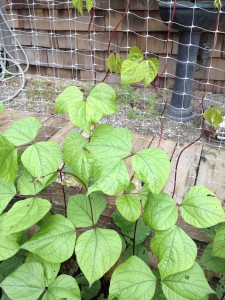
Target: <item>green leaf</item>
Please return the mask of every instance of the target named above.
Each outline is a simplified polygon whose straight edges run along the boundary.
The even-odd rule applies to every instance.
[[[213,244],[213,248],[212,255],[222,258],[225,258],[225,250],[224,252],[225,246],[225,224],[224,224],[220,227],[219,227],[215,236]]]
[[[223,298],[225,291],[225,277],[222,277],[218,282],[216,290],[216,294],[219,300],[223,300]]]
[[[76,280],[78,284],[81,288],[81,298],[84,300],[89,300],[94,298],[99,292],[101,288],[101,282],[99,280],[94,282],[90,289],[89,286],[89,284],[87,280],[84,276],[79,276],[81,277],[76,278]]]
[[[59,276],[53,281],[50,284],[42,299],[45,300],[65,299],[81,300],[79,287],[76,281],[72,276],[66,275],[65,276],[64,274]]]
[[[168,178],[170,169],[170,161],[167,155],[164,150],[157,148],[149,148],[151,149],[146,149],[138,152],[132,157],[131,162],[134,172],[134,177],[140,180],[148,185],[148,187],[152,193],[156,194],[160,193],[166,182]]]
[[[29,254],[26,259],[26,263],[31,263],[36,262],[41,264],[44,270],[45,281],[46,281],[47,286],[56,278],[60,268],[60,264],[53,264],[46,261],[37,255],[33,254],[34,253],[29,253]]]
[[[204,251],[200,260],[200,265],[216,273],[218,273],[222,275],[225,274],[225,258],[223,258],[217,257],[212,255],[213,245],[214,244],[210,244],[205,247]]]
[[[4,209],[5,209],[12,198],[16,195],[16,191],[15,187],[13,183],[5,182],[0,182],[0,214],[2,213]]]
[[[221,205],[220,200],[216,198],[213,192],[201,186],[195,186],[190,188],[182,204],[181,209],[181,214],[185,221],[190,224],[198,228],[206,228],[217,224],[221,222],[225,222],[225,214]]]
[[[99,125],[94,131],[89,144],[86,147],[91,153],[95,157],[100,160],[106,159],[114,161],[113,160],[127,157],[131,153],[132,147],[132,136],[131,132],[127,129],[123,128],[114,128],[109,125]]]
[[[72,2],[74,6],[82,16],[83,13],[83,5],[82,0],[72,0]]]
[[[69,220],[73,223],[76,228],[78,227],[82,227],[83,228],[92,226],[92,217],[90,203],[88,197],[85,195],[80,194],[80,195],[73,196],[69,197],[69,200],[67,210],[67,215]],[[95,224],[97,223],[100,216],[106,207],[106,200],[101,196],[97,194],[91,194],[90,197],[94,222]]]
[[[141,200],[142,207],[144,208],[146,207],[149,195],[151,195],[152,194],[150,190],[149,189],[147,184],[144,184],[144,185],[141,189],[139,193]]]
[[[134,237],[135,227],[136,225],[135,244],[137,246],[143,242],[149,235],[151,230],[148,226],[145,225],[142,219],[139,219],[137,222],[137,226],[135,223],[127,221],[127,220],[123,218],[119,212],[114,212],[112,218],[113,216],[113,220],[116,225],[121,228],[122,233],[125,235],[125,239],[127,242],[128,243],[133,245],[133,241],[132,241]]]
[[[0,181],[7,182],[13,182],[16,176],[18,168],[17,161],[17,151],[16,146],[7,140],[4,136],[0,135]]]
[[[158,257],[160,261],[158,265],[161,277],[163,279],[173,274],[184,271],[192,267],[196,258],[197,254],[197,248],[195,244],[191,239],[181,228],[175,226],[167,230],[161,231],[157,231],[151,241],[150,246],[154,254]]]
[[[143,216],[142,216],[145,224],[151,228],[155,230],[165,230],[171,228],[174,224],[175,226],[178,216],[178,210],[176,204],[176,203],[169,195],[164,193],[161,193],[156,195],[154,194],[149,194],[147,204],[144,210]]]
[[[115,70],[116,74],[120,74],[121,73],[121,69],[123,61],[123,60],[119,53],[117,53],[116,56]]]
[[[120,192],[125,190],[129,185],[130,183],[130,179],[127,168],[124,161],[120,160],[111,161],[111,157],[108,162],[103,160],[104,161],[97,161],[93,164],[93,168],[94,178],[95,183],[89,187],[88,191],[88,195],[96,191],[101,191],[106,194],[109,195],[114,195]]]
[[[187,270],[168,277],[163,280],[162,285],[163,292],[168,300],[176,299],[183,300],[197,300],[202,299],[206,296],[214,292],[209,285],[202,270],[199,265],[195,263],[192,268]]]
[[[144,57],[141,51],[138,47],[134,46],[130,49],[127,59],[128,57],[128,60],[131,60],[138,61],[138,62],[144,59]]]
[[[108,57],[107,62],[107,66],[111,73],[114,71],[116,62],[116,58],[114,53],[110,53],[112,54]]]
[[[69,86],[71,87],[67,87],[57,98],[55,103],[55,107],[56,113],[60,114],[64,114],[68,113],[70,107],[73,107],[76,103],[84,101],[83,100],[83,94],[78,88],[74,86]]]
[[[4,136],[12,143],[17,146],[27,144],[33,141],[37,135],[38,132],[42,125],[40,120],[37,119],[33,117],[28,117],[14,122],[4,131],[3,136]]]
[[[65,138],[63,151],[64,153],[64,160],[66,165],[70,166],[75,174],[86,183],[91,173],[91,164],[89,159],[87,150],[85,150],[85,148],[88,143],[86,139],[79,133],[76,131],[74,131]]]
[[[147,248],[144,245],[140,244],[133,249],[133,245],[129,245],[124,254],[123,258],[123,262],[124,262],[130,257],[134,255],[138,257],[144,261],[148,266],[149,264],[149,256]],[[133,252],[134,249],[134,254]]]
[[[131,256],[128,260],[117,267],[113,273],[110,284],[109,295],[109,299],[115,299],[115,298],[119,300],[126,299],[134,300],[138,299],[149,300],[154,296],[156,285],[156,279],[149,267],[139,258],[135,256]]]
[[[121,214],[124,218],[131,222],[135,222],[139,217],[141,212],[141,206],[139,198],[138,199],[137,195],[131,194],[124,194],[116,199],[116,204],[117,208]]]
[[[0,283],[4,279],[10,274],[13,272],[24,263],[24,259],[25,259],[22,251],[19,251],[15,254],[15,255],[5,260],[0,263]],[[22,255],[21,253],[22,252]]]
[[[50,174],[52,175],[52,173],[56,172],[62,160],[62,153],[60,147],[57,143],[48,141],[46,142],[39,142],[33,145],[28,147],[23,153],[21,159],[24,166],[32,176],[38,179]],[[49,179],[49,176],[48,176],[42,180],[45,184]]]
[[[126,60],[124,60],[121,67],[121,79],[122,85],[128,85],[142,81],[145,77],[145,70],[138,61]]]
[[[39,198],[28,198],[30,199],[23,200],[16,202],[13,206],[6,214],[3,220],[2,227],[3,232],[6,236],[11,234],[14,233],[22,231],[30,227],[35,224],[46,215],[46,213],[50,210],[51,206],[51,203],[47,200]]]
[[[159,68],[159,64],[158,59],[154,58],[141,62],[141,65],[145,71],[144,85],[147,86],[154,80],[158,73]]]
[[[118,110],[116,103],[116,93],[114,89],[107,84],[105,83],[100,83],[96,85],[87,98],[87,102],[92,112],[92,116],[91,117],[94,123],[96,123],[103,117],[101,116],[115,114]]]
[[[2,225],[3,219],[4,221],[5,214],[1,214],[3,215],[0,215],[0,242],[1,240],[0,247],[0,261],[5,260],[11,257],[17,253],[20,248],[18,241],[19,239],[17,234],[12,234],[8,236],[6,236],[3,234]]]
[[[21,171],[20,169],[19,177],[16,184],[17,186],[18,193],[21,195],[34,195],[38,194],[41,190],[43,190],[45,186],[40,181],[35,179],[24,167]]]
[[[94,4],[94,0],[86,0],[86,7],[88,11],[89,13],[92,8]]]
[[[204,115],[203,115],[205,120],[209,122],[211,126],[213,126],[216,130],[218,126],[223,120],[223,118],[221,114],[223,109],[217,106],[213,106],[215,107],[210,107],[205,110]]]
[[[32,262],[34,263],[26,263],[21,266],[7,277],[0,285],[4,291],[10,299],[24,299],[35,300],[39,299],[40,295],[44,292],[45,288],[44,271],[42,266],[38,263]]]
[[[103,276],[116,262],[121,254],[122,244],[120,237],[116,231],[107,229],[95,228],[84,233],[77,239],[75,250],[78,264],[82,271],[85,276],[89,282],[90,286],[97,280]]]
[[[75,244],[76,235],[74,227],[71,221],[67,219],[61,215],[56,214],[49,218],[41,227],[32,237],[32,238],[23,244],[21,248],[25,249],[33,253],[38,255],[48,262],[53,263],[60,263],[67,260],[72,256]]]

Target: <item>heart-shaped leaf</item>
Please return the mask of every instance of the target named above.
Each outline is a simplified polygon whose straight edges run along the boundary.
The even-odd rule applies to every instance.
[[[221,222],[225,222],[225,213],[222,207],[220,200],[216,198],[214,194],[209,190],[204,187],[200,186],[195,186],[190,188],[182,204],[181,209],[181,214],[185,221],[190,224],[198,228],[206,228],[217,224]]]
[[[60,94],[56,100],[55,105],[55,107],[56,113],[61,114],[69,113],[68,112],[70,107],[72,107],[78,102],[82,102],[83,100],[83,94],[78,88],[74,86],[69,86],[71,87],[68,87]]]
[[[116,199],[116,204],[117,208],[121,214],[124,218],[131,222],[135,222],[139,217],[141,212],[141,204],[139,198],[136,196],[138,195],[130,194],[124,194]]]
[[[122,245],[121,239],[116,231],[107,229],[95,228],[95,229],[87,231],[80,236],[77,240],[75,250],[78,264],[82,271],[85,276],[89,282],[90,286],[97,280],[103,276],[117,261],[121,253]]]
[[[0,182],[0,215],[7,206],[10,201],[16,194],[16,190],[14,184],[9,182]]]
[[[126,60],[124,60],[121,67],[121,77],[122,85],[128,85],[142,81],[145,77],[146,72],[145,71],[145,70],[138,61]]]

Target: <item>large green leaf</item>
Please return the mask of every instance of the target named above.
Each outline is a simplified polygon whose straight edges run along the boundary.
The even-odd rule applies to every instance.
[[[128,258],[134,255],[138,257],[144,261],[148,266],[149,264],[149,256],[147,248],[142,244],[136,245],[134,249],[133,245],[130,245],[127,247],[123,257],[123,261],[125,262]]]
[[[44,270],[44,274],[46,282],[47,286],[48,285],[56,278],[60,268],[60,264],[53,264],[46,261],[39,256],[32,253],[29,253],[29,254],[26,259],[26,263],[31,263],[36,262],[41,264]]]
[[[85,147],[88,143],[86,139],[79,133],[76,131],[74,131],[65,138],[63,151],[64,153],[64,158],[65,164],[71,167],[74,173],[75,174],[86,183],[91,173],[91,164],[88,157],[88,152],[89,151],[85,150]]]
[[[121,214],[124,218],[131,222],[135,222],[139,217],[141,212],[141,204],[139,199],[137,195],[131,194],[125,194],[121,196],[119,196],[116,200],[116,204],[117,208]]]
[[[144,210],[143,219],[146,225],[147,225],[155,230],[164,230],[168,229],[173,226],[176,222],[178,217],[178,210],[176,204],[176,203],[168,194],[162,193],[156,195],[149,193],[147,204]]]
[[[106,200],[101,196],[97,194],[92,194],[89,196],[90,198],[90,202],[88,196],[81,194],[79,195],[69,197],[69,200],[67,210],[67,215],[68,217],[74,225],[76,227],[89,227],[93,225],[92,222],[92,218],[91,211],[93,214],[93,219],[95,224],[97,223],[100,216],[106,207]],[[91,201],[91,206],[90,208],[90,203]]]
[[[87,98],[87,102],[89,106],[91,111],[98,112],[97,116],[96,114],[92,114],[92,120],[96,123],[100,120],[102,116],[107,115],[115,114],[116,113],[118,109],[116,105],[116,94],[113,88],[108,85],[108,84],[104,83],[100,83],[96,85]],[[101,114],[100,119],[98,115],[99,114]]]
[[[132,46],[129,52],[127,58],[129,59],[127,60],[140,61],[144,59],[144,57],[140,49],[136,46]]]
[[[77,239],[75,250],[78,264],[82,271],[85,276],[89,282],[90,286],[97,280],[103,276],[116,262],[121,254],[122,246],[121,238],[116,231],[107,229],[95,228],[84,233]]]
[[[48,262],[53,263],[60,263],[69,259],[72,255],[75,245],[76,235],[74,227],[71,221],[67,219],[61,215],[53,215],[53,216],[48,218],[48,219],[34,235],[33,235],[31,239],[24,243],[21,247],[22,248],[27,250],[38,255]]]
[[[137,246],[143,242],[149,235],[151,231],[151,229],[147,226],[144,223],[142,219],[139,219],[136,224],[132,222],[127,221],[125,218],[123,218],[119,212],[114,212],[112,218],[113,216],[113,220],[116,225],[121,228],[121,232],[125,235],[125,239],[127,242],[128,243],[133,245],[133,240],[135,235],[135,245]],[[136,227],[136,231],[135,229]]]
[[[123,128],[113,128],[112,126],[103,124],[105,125],[99,125],[94,131],[89,144],[85,147],[98,159],[101,160],[105,159],[109,160],[113,160],[127,157],[131,153],[132,147],[132,136],[131,132],[127,129]]]
[[[201,186],[195,186],[190,188],[182,204],[181,209],[181,214],[185,221],[190,224],[198,228],[206,228],[217,224],[221,222],[225,222],[225,213],[221,205],[220,200],[216,198],[213,192]]]
[[[217,232],[214,239],[213,244],[213,248],[212,255],[223,258],[225,258],[225,224],[222,225],[222,226],[217,229]]]
[[[117,267],[113,273],[110,284],[109,295],[109,299],[116,299],[120,300],[127,299],[134,300],[138,299],[149,300],[154,296],[156,285],[156,279],[149,267],[139,258],[135,256],[131,256],[128,260]]]
[[[223,275],[225,274],[225,258],[223,258],[217,257],[212,255],[213,245],[214,244],[208,244],[204,250],[204,251],[200,260],[200,265],[216,273]]]
[[[28,117],[14,122],[4,131],[3,135],[12,143],[17,146],[23,145],[32,142],[35,138],[38,132],[41,127],[42,126],[41,121],[33,117]]]
[[[21,266],[7,277],[0,285],[9,298],[17,300],[18,299],[23,300],[21,299],[37,300],[44,291],[45,289],[45,285],[44,272],[43,267],[38,263],[34,262],[32,263],[26,263]]]
[[[7,140],[4,136],[0,135],[0,181],[7,182],[13,182],[16,176],[18,168],[17,159],[17,151],[16,146]]]
[[[64,274],[59,276],[53,281],[50,284],[42,299],[43,300],[47,300],[64,299],[79,300],[81,299],[80,295],[80,291],[78,285],[76,281],[72,276],[66,275],[65,276]]]
[[[69,108],[74,106],[77,102],[82,102],[83,100],[83,94],[78,88],[74,86],[69,86],[71,87],[68,87],[60,94],[56,100],[55,105],[55,107],[56,113],[61,114],[69,113],[68,112]]]
[[[167,155],[164,150],[157,148],[152,148],[150,149],[146,149],[138,152],[132,157],[131,162],[134,172],[135,177],[148,185],[148,187],[152,193],[156,194],[160,193],[166,182],[168,178],[170,169],[170,161]]]
[[[16,194],[16,190],[14,184],[9,182],[0,182],[0,215],[7,206],[10,201]]]
[[[156,231],[155,235],[151,241],[150,246],[154,254],[158,257],[160,261],[158,265],[161,277],[161,278],[165,279],[164,278],[173,274],[184,271],[192,267],[196,258],[197,254],[197,248],[195,244],[191,239],[181,228],[175,226],[167,230],[161,231]]]
[[[60,147],[57,143],[53,142],[47,142],[39,142],[33,145],[28,147],[23,153],[21,157],[22,162],[24,166],[29,172],[33,177],[42,179],[42,177],[53,173],[56,172],[62,160],[62,153]],[[42,183],[46,183],[49,179],[48,175],[43,181]]]
[[[100,280],[94,282],[92,286],[90,287],[89,288],[89,284],[87,280],[84,276],[81,276],[75,279],[81,288],[81,298],[84,300],[89,300],[94,298],[99,292],[101,288],[101,284]]]
[[[169,276],[162,281],[162,286],[163,292],[168,300],[198,300],[202,299],[211,293],[215,293],[211,288],[208,283],[202,270],[196,262],[191,268],[183,272],[178,273],[174,275]]]
[[[23,200],[16,202],[13,206],[6,214],[3,220],[2,227],[3,232],[6,236],[11,234],[14,233],[22,231],[30,227],[35,224],[46,215],[46,213],[50,210],[51,206],[51,203],[47,200],[39,198],[28,198],[30,199]]]
[[[126,60],[124,60],[121,67],[121,79],[122,85],[128,85],[142,81],[145,77],[146,72],[145,71],[145,70],[138,61]]]
[[[104,160],[102,161],[96,161],[93,165],[94,184],[90,186],[88,190],[88,194],[90,194],[96,191],[101,191],[106,194],[110,195],[114,195],[120,192],[125,190],[129,185],[130,183],[130,179],[127,168],[123,160],[118,160],[112,161],[110,158],[109,161]]]

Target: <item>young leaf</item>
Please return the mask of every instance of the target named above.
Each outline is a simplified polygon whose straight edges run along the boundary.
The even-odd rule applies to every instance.
[[[209,122],[211,126],[213,126],[216,130],[218,126],[223,120],[223,118],[221,114],[223,109],[217,106],[213,106],[215,107],[210,107],[205,110],[204,115],[203,115],[205,120]]]
[[[96,224],[101,214],[104,210],[106,207],[106,201],[104,198],[97,194],[91,194],[89,197],[90,197],[90,202],[89,203],[89,201],[88,196],[80,194],[80,195],[73,196],[69,197],[69,200],[67,210],[67,215],[69,220],[73,223],[75,227],[81,227],[83,228],[92,226],[92,219],[91,210],[93,214],[94,223]],[[90,205],[91,201],[91,208]]]
[[[192,267],[196,258],[197,254],[197,248],[195,244],[191,239],[181,228],[175,226],[167,230],[161,231],[157,231],[151,241],[150,246],[154,254],[158,257],[160,261],[158,265],[161,277],[163,279],[173,274],[184,271]]]
[[[222,258],[225,258],[225,250],[224,252],[225,246],[225,224],[224,224],[220,227],[219,227],[215,236],[213,243],[213,248],[212,255]]]
[[[66,275],[65,276],[64,274],[59,276],[53,281],[50,284],[42,299],[43,300],[49,300],[62,299],[81,300],[79,287],[76,281],[72,276]]]
[[[2,229],[5,236],[10,235],[10,234],[22,231],[30,227],[35,224],[41,219],[43,218],[45,214],[49,211],[51,207],[51,203],[47,200],[39,198],[28,198],[30,199],[23,200],[16,202],[10,210],[6,213],[2,223]]]
[[[225,222],[225,213],[221,205],[220,200],[216,198],[214,194],[209,190],[204,187],[200,186],[195,186],[190,188],[182,204],[181,209],[181,214],[185,221],[190,224],[198,228],[206,228],[217,224],[221,222]]]
[[[137,299],[150,300],[154,296],[156,285],[156,279],[149,267],[139,258],[135,256],[131,256],[128,260],[117,267],[113,273],[110,284],[109,295],[109,299],[130,299],[132,300]]]
[[[84,233],[79,237],[76,243],[75,251],[77,259],[78,264],[88,281],[90,286],[97,280],[103,276],[116,262],[121,254],[122,244],[120,237],[116,231],[107,229],[95,228]]]
[[[52,173],[56,172],[62,160],[62,153],[60,147],[57,143],[53,142],[47,142],[49,141],[45,142],[39,142],[33,145],[28,147],[23,153],[21,159],[24,166],[32,176],[38,179],[50,174],[52,175]],[[43,179],[42,183],[44,183],[44,184],[49,180],[49,176],[47,176],[47,177]]]
[[[156,194],[160,193],[166,182],[168,178],[170,169],[170,162],[168,157],[164,150],[157,148],[152,148],[150,149],[146,149],[138,152],[132,157],[131,162],[134,172],[134,177],[140,180],[148,185],[148,187],[152,193]]]
[[[162,281],[162,286],[163,292],[167,299],[178,299],[197,300],[202,299],[211,293],[215,293],[208,284],[208,283],[202,270],[196,262],[191,268],[183,272],[178,273],[170,276],[166,278]]]
[[[73,107],[76,103],[84,101],[83,100],[83,94],[78,88],[74,86],[69,86],[71,87],[68,87],[60,94],[56,100],[55,105],[55,107],[56,113],[60,114],[64,114],[68,113],[70,107]],[[78,0],[74,0],[76,1]]]
[[[91,164],[88,158],[88,154],[85,148],[88,143],[86,139],[79,133],[76,131],[74,131],[65,138],[63,151],[64,153],[64,160],[66,165],[70,166],[75,174],[86,183],[91,173]]]
[[[13,256],[14,255],[19,251],[20,247],[18,243],[18,235],[14,234],[8,236],[4,236],[2,229],[2,222],[4,218],[5,214],[2,214],[0,217],[0,242],[1,240],[0,247],[0,261],[5,260]]]
[[[94,4],[94,0],[86,0],[86,7],[88,11],[89,13],[92,8]]]
[[[56,278],[60,268],[60,264],[54,264],[47,262],[43,259],[37,255],[33,254],[34,253],[29,253],[29,254],[26,259],[26,263],[31,263],[36,262],[41,264],[44,270],[44,274],[47,286],[48,284],[48,287],[50,283]]]
[[[115,212],[112,217],[115,224],[119,227],[120,227],[123,234],[126,235],[125,238],[126,242],[133,245],[133,241],[132,241],[134,237],[135,227],[136,227],[135,241],[135,245],[137,246],[143,242],[149,235],[151,231],[151,230],[147,225],[146,227],[142,219],[139,219],[137,223],[137,225],[135,225],[135,223],[130,222],[123,218],[119,212]]]
[[[50,263],[60,263],[69,259],[72,255],[74,250],[76,235],[74,227],[71,221],[67,219],[61,215],[56,214],[49,218],[41,227],[32,237],[32,238],[23,244],[21,248],[25,249],[33,253],[38,255],[45,260]]]
[[[103,161],[96,161],[93,165],[93,170],[95,183],[89,187],[88,191],[88,195],[96,191],[101,191],[106,194],[109,195],[114,195],[120,192],[125,190],[129,185],[130,183],[130,179],[127,168],[124,162],[125,161],[119,160],[111,161],[111,156],[109,161],[101,160]]]
[[[144,210],[143,219],[145,224],[151,228],[155,230],[165,230],[171,228],[174,224],[175,226],[178,216],[178,210],[176,204],[176,203],[168,194],[162,193],[156,195],[150,193],[148,197],[148,200]]]
[[[74,6],[82,16],[83,13],[83,5],[82,0],[72,0],[72,2]]]
[[[138,61],[126,60],[124,60],[121,67],[121,79],[122,85],[128,85],[142,81],[145,77],[146,72],[145,71],[145,70]]]
[[[114,128],[109,125],[99,125],[94,131],[89,144],[85,147],[98,159],[101,160],[105,159],[114,161],[113,160],[127,157],[131,153],[132,147],[132,136],[131,132],[127,129],[123,128]]]
[[[17,146],[23,145],[32,142],[35,138],[38,132],[42,125],[40,121],[40,120],[37,119],[33,117],[28,117],[14,122],[3,132],[3,136],[4,136],[12,143]]]
[[[76,280],[78,284],[81,288],[81,298],[84,300],[89,300],[94,298],[99,292],[101,288],[101,282],[99,280],[94,282],[90,289],[89,286],[89,284],[87,280],[84,276],[79,276],[81,277],[76,278]]]
[[[16,194],[16,190],[14,184],[9,182],[0,182],[0,215],[7,206],[10,201]]]
[[[144,57],[141,51],[138,47],[134,46],[130,49],[127,59],[128,57],[128,60],[138,61],[138,62],[144,59]]]
[[[139,198],[138,199],[137,195],[131,194],[126,194],[121,196],[116,199],[116,204],[117,208],[121,214],[124,218],[131,222],[135,222],[139,217],[141,212],[141,206]]]
[[[109,69],[111,73],[114,71],[116,62],[116,58],[114,53],[110,53],[112,54],[108,57],[107,62],[108,69]]]
[[[149,265],[149,256],[147,248],[144,245],[140,244],[133,249],[133,245],[129,245],[126,250],[123,257],[123,262],[124,262],[130,257],[134,255],[138,257],[148,265]],[[134,249],[134,254],[133,252]]]
[[[17,159],[17,151],[16,146],[7,140],[4,136],[0,135],[0,181],[5,182],[13,182],[16,176],[18,168]]]
[[[116,56],[115,70],[116,74],[120,74],[121,73],[121,69],[123,61],[123,60],[119,53],[117,53]]]
[[[218,273],[222,275],[225,274],[225,258],[223,258],[217,257],[212,255],[213,245],[214,244],[208,244],[204,250],[204,251],[200,260],[200,265],[216,273]]]
[[[44,291],[45,289],[45,285],[44,272],[43,267],[38,263],[35,262],[31,263],[26,263],[21,266],[8,276],[0,285],[0,286],[4,291],[10,299],[22,299],[37,300]]]

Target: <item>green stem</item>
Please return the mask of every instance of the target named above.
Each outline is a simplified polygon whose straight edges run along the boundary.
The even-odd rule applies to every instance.
[[[93,228],[95,228],[94,218],[92,205],[90,195],[88,195],[89,205],[90,205],[91,215]]]

